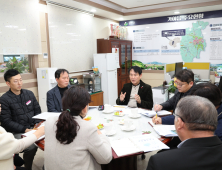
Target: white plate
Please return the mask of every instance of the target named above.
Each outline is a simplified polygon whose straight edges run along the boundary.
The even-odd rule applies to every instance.
[[[141,114],[137,114],[135,115],[129,114],[129,117],[132,118],[137,118],[141,117]]]
[[[124,125],[124,120],[120,120],[117,122],[121,125]]]
[[[132,124],[130,128],[125,128],[127,127],[123,126],[120,128],[125,131],[131,131],[137,128],[133,125]]]
[[[116,132],[115,130],[111,130],[108,134],[107,132],[104,133],[108,136],[111,136],[117,133]]]
[[[104,110],[101,112],[106,113],[111,113],[115,111],[113,110],[107,110],[109,111]]]

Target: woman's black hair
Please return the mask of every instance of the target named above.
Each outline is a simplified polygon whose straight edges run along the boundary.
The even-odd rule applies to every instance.
[[[81,111],[91,102],[91,97],[86,89],[81,87],[75,86],[73,86],[66,90],[62,99],[63,112],[60,115],[56,125],[57,126],[56,135],[56,139],[62,144],[70,144],[75,138],[80,127],[73,116],[77,116],[80,115]]]

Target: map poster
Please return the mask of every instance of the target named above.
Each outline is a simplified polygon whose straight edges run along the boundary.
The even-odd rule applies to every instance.
[[[160,23],[141,25],[128,26],[128,35],[127,39],[132,40],[133,42],[133,48],[132,53],[133,59],[132,64],[140,66],[143,69],[153,69],[162,70],[164,65],[168,63],[183,62],[211,62],[211,71],[215,71],[215,75],[221,71],[222,74],[222,18],[213,18],[194,20],[176,22]],[[217,70],[220,66],[220,70]]]
[[[157,33],[149,33],[147,29],[143,29],[139,30],[133,30],[133,42],[137,45],[133,47],[133,52],[135,56],[144,56],[155,55],[159,55],[160,53],[160,49],[158,48],[152,48],[151,46],[148,48],[146,48],[144,44],[150,44],[158,38],[160,34],[156,32]]]
[[[210,41],[210,59],[213,60],[222,60],[222,23],[217,23],[219,24],[211,24],[210,27],[211,34]]]
[[[162,37],[167,38],[162,40],[162,45],[164,41],[166,43],[163,45],[161,47],[161,55],[179,55],[180,53],[180,48],[181,36],[185,36],[186,34],[186,30],[184,29],[180,29],[176,30],[163,30],[162,33]],[[168,45],[165,45],[167,44],[166,40],[167,42],[168,40]]]
[[[203,51],[205,51],[206,45],[206,39],[204,39],[202,32],[203,29],[204,31],[209,24],[209,22],[200,21],[196,21],[198,22],[192,23],[192,28],[186,28],[186,35],[182,37],[180,44],[181,54],[180,52],[183,61],[186,62],[193,62],[194,57],[195,58],[200,59],[200,53]]]

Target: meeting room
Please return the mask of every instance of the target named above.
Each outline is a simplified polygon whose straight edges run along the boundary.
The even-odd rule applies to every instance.
[[[0,170],[169,170],[173,169],[184,170],[220,170],[222,166],[222,63],[222,0],[149,0],[25,0],[0,0]]]

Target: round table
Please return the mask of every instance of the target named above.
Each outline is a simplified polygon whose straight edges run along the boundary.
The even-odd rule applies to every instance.
[[[125,109],[113,107],[113,109],[118,110],[123,110],[124,116],[122,117],[116,116],[115,117],[114,112],[110,113],[104,113],[103,111],[99,111],[97,107],[89,110],[86,117],[90,116],[91,118],[91,122],[96,126],[100,124],[104,124],[111,120],[112,120],[113,124],[113,129],[117,132],[113,135],[107,137],[111,140],[110,141],[131,136],[134,136],[141,135],[145,132],[152,132],[149,134],[151,134],[156,137],[164,143],[166,144],[169,143],[172,138],[167,138],[159,136],[148,122],[152,120],[152,119],[148,117],[141,114],[141,117],[137,118],[131,118],[129,117],[130,111],[130,109]],[[129,170],[129,167],[124,168],[124,166],[120,166],[121,162],[131,162],[132,165],[130,165],[131,169],[135,169],[135,165],[133,164],[132,163],[137,161],[136,156],[139,155],[143,154],[143,152],[138,153],[122,157],[118,157],[114,151],[112,149],[113,155],[113,159],[110,164],[106,165],[102,165],[102,169],[112,169],[115,167],[116,170],[116,166],[121,167],[120,169],[127,169]],[[136,129],[132,131],[125,131],[121,130],[122,125],[119,124],[119,120],[123,120],[121,119],[127,120],[127,119],[131,120],[136,127]],[[43,140],[36,142],[36,144],[40,149],[44,150],[44,138]],[[105,128],[100,130],[104,135],[105,133]],[[112,164],[115,165],[115,166],[112,166]]]

